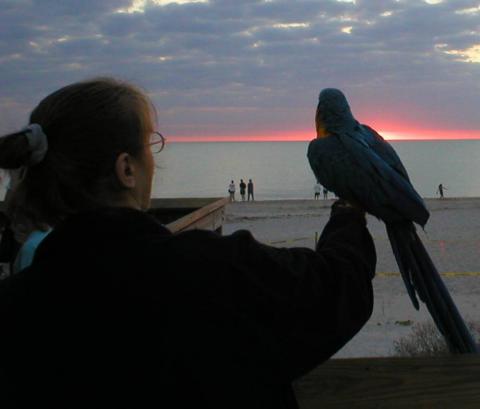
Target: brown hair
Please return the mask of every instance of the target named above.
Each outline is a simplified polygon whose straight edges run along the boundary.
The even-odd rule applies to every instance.
[[[134,156],[138,156],[152,131],[152,120],[156,118],[153,106],[144,92],[130,84],[111,78],[97,78],[91,80],[75,83],[62,88],[43,99],[30,115],[30,122],[39,124],[47,136],[48,150],[44,159],[39,163],[27,168],[24,176],[14,191],[9,204],[10,213],[19,213],[38,226],[46,224],[53,226],[69,214],[105,205],[110,198],[120,193],[122,189],[114,174],[114,164],[119,153],[126,152]],[[30,160],[29,147],[25,133],[14,133],[0,139],[0,168],[12,169],[24,167]]]

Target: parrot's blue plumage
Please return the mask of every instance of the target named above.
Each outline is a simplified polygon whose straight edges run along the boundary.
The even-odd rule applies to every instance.
[[[307,155],[312,169],[318,181],[341,198],[358,204],[368,212],[385,222],[392,248],[408,292],[414,305],[418,310],[419,305],[416,295],[425,303],[438,327],[445,337],[452,352],[476,352],[476,346],[439,275],[415,230],[413,221],[423,227],[428,221],[429,213],[422,198],[416,192],[400,159],[392,147],[375,130],[358,122],[354,117],[343,93],[339,89],[327,88],[320,93],[317,111],[317,121],[326,132],[327,136],[315,139],[309,145]]]
[[[429,214],[423,201],[411,184],[406,171],[398,156],[391,146],[376,132],[372,128],[358,123],[351,113],[347,100],[341,91],[334,89],[324,89],[320,95],[318,109],[324,127],[330,135],[326,138],[316,139],[310,143],[307,154],[314,172],[320,182],[328,189],[345,199],[360,203],[370,213],[387,222],[410,220],[424,226],[428,220]]]

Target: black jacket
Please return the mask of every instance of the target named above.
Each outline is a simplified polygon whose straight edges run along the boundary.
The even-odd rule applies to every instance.
[[[125,209],[106,209],[75,216],[58,226],[39,246],[32,267],[0,283],[1,362],[0,407],[6,407],[117,408],[296,408],[291,382],[327,359],[344,345],[367,322],[372,310],[373,298],[371,285],[376,259],[373,243],[362,216],[354,211],[334,214],[322,233],[317,251],[304,248],[282,249],[260,244],[245,230],[224,237],[209,231],[192,231],[173,235],[146,213]]]

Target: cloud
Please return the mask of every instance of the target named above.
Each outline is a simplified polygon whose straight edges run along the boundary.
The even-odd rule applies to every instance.
[[[333,85],[345,90],[358,117],[377,122],[379,115],[420,126],[457,127],[480,129],[477,110],[480,105],[480,65],[478,58],[480,39],[478,20],[480,13],[478,1],[463,0],[435,2],[407,0],[366,1],[260,0],[241,1],[213,0],[201,2],[105,1],[3,0],[0,18],[0,111],[0,130],[5,132],[23,124],[28,113],[44,95],[67,83],[99,75],[112,75],[130,80],[146,88],[159,108],[162,124],[172,135],[238,133],[245,132],[308,129],[319,89]]]

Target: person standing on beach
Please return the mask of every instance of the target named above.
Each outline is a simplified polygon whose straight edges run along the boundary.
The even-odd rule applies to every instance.
[[[328,191],[324,186],[323,188],[323,199],[326,200],[328,199]]]
[[[318,200],[319,198],[320,193],[321,189],[321,187],[320,183],[317,182],[314,186],[314,200]]]
[[[157,155],[166,141],[157,129],[156,112],[145,92],[129,84],[108,77],[70,84],[45,97],[31,113],[28,127],[0,138],[0,168],[27,168],[25,176],[16,188],[13,203],[29,211],[30,217],[54,228],[41,242],[30,266],[0,282],[0,320],[3,330],[0,339],[0,385],[5,385],[0,396],[0,408],[82,408],[95,407],[115,408],[160,407],[165,408],[292,409],[298,407],[291,383],[332,356],[360,330],[372,314],[376,253],[363,210],[345,201],[335,201],[316,248],[276,248],[257,241],[249,231],[241,230],[227,236],[201,229],[172,233],[148,212]]]
[[[239,187],[240,189],[241,200],[244,201],[245,201],[245,197],[246,187],[247,187],[242,178],[240,181]]]
[[[230,202],[234,202],[235,200],[235,190],[236,190],[234,181],[232,179],[228,187],[228,190]]]
[[[444,184],[440,184],[438,185],[437,194],[441,195],[440,196],[440,198],[444,198],[444,190],[448,190],[447,188],[442,185]]]
[[[252,181],[252,179],[249,179],[247,190],[248,194],[248,201],[250,201],[250,197],[254,202],[254,185]]]

